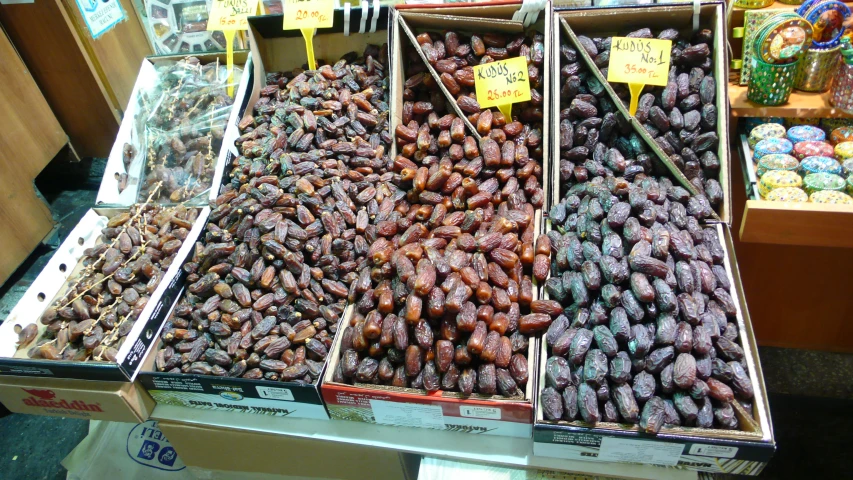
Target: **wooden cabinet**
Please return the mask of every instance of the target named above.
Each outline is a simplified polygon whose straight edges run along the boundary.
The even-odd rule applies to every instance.
[[[0,156],[0,226],[0,281],[1,285],[7,279],[53,227],[53,220],[48,207],[35,191],[33,181],[36,176],[67,142],[67,137],[37,85],[6,35],[0,30],[0,86]]]
[[[121,0],[128,18],[94,41],[87,29],[75,0],[37,0],[28,4],[0,5],[0,22],[31,73],[67,134],[78,157],[107,157],[111,148],[143,58],[153,53],[130,0]]]

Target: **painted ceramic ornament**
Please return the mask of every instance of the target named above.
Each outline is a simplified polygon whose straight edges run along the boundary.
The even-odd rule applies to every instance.
[[[800,164],[800,174],[805,175],[816,173],[826,173],[838,175],[842,175],[842,168],[839,162],[832,157],[820,156],[811,156],[811,157],[804,158]]]
[[[830,142],[833,146],[843,142],[853,141],[853,127],[840,127],[833,129],[830,135]]]
[[[784,12],[772,16],[763,23],[759,33],[756,38],[756,46],[755,50],[761,60],[769,64],[785,64],[795,62],[811,46],[813,32],[812,27],[806,20],[792,12]]]
[[[845,32],[844,22],[851,14],[850,8],[842,2],[838,1],[827,1],[814,4],[803,16],[813,27],[812,39],[813,38],[813,47],[823,49],[832,48],[838,45],[841,38]]]
[[[793,145],[789,140],[782,138],[767,138],[757,143],[755,147],[753,155],[754,159],[759,160],[765,155],[774,154],[791,154],[793,149]]]
[[[835,155],[838,160],[843,161],[849,159],[853,159],[853,141],[849,141],[840,143],[835,146]]]
[[[788,139],[794,144],[806,141],[824,141],[826,138],[826,133],[821,128],[810,125],[798,125],[788,129],[787,134]]]
[[[840,191],[825,190],[823,191],[816,191],[809,196],[809,201],[814,203],[831,204],[853,205],[853,199],[847,194]]]
[[[842,191],[845,189],[846,183],[844,179],[838,175],[826,173],[814,173],[805,176],[802,180],[805,191],[810,194],[817,191],[826,190]]]
[[[832,146],[825,142],[819,141],[805,141],[803,142],[799,142],[794,145],[792,155],[799,160],[803,160],[805,158],[815,156],[819,156],[834,157],[834,150]]]
[[[766,123],[753,128],[750,132],[748,139],[749,146],[754,149],[756,144],[762,140],[769,138],[785,138],[786,134],[786,130],[782,125],[775,123]]]
[[[766,155],[759,160],[756,172],[756,174],[760,177],[769,171],[774,170],[797,171],[800,162],[795,158],[786,154],[769,154],[771,155]]]
[[[808,202],[808,196],[802,189],[794,187],[781,187],[783,188],[778,188],[771,191],[766,195],[765,200],[783,202]]]
[[[791,187],[797,188],[803,186],[803,180],[798,174],[792,171],[775,170],[768,172],[762,176],[759,182],[759,193],[761,197],[766,198],[767,194],[778,188]]]

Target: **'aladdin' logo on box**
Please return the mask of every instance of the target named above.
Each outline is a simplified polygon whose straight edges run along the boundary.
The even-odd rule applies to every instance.
[[[80,400],[74,400],[70,402],[64,399],[56,400],[56,396],[55,392],[51,390],[31,389],[22,388],[25,392],[29,393],[31,397],[23,399],[23,403],[28,406],[50,408],[58,408],[72,410],[100,412],[104,412],[98,403],[90,404]]]

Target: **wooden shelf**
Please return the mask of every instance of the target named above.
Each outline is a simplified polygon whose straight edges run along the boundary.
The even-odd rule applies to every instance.
[[[747,200],[740,229],[740,241],[746,242],[774,244],[853,248],[853,206],[845,205],[787,202],[773,202],[761,200]]]
[[[729,83],[729,94],[731,106],[731,113],[733,117],[774,117],[797,118],[830,118],[849,117],[853,116],[829,105],[829,92],[821,93],[813,93],[797,91],[792,92],[788,102],[779,106],[764,106],[752,102],[747,99],[747,87]]]

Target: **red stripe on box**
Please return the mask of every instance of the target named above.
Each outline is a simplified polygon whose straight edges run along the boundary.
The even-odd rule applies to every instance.
[[[389,392],[338,384],[322,384],[321,390],[324,401],[329,405],[344,406],[360,408],[371,408],[369,400],[380,400],[392,402],[439,406],[444,416],[453,417],[461,417],[460,406],[496,408],[501,410],[501,421],[529,424],[533,424],[533,406],[530,402],[494,401],[475,399],[462,399],[441,397],[440,391],[429,395],[419,395],[397,392]]]

